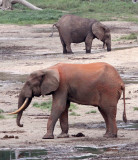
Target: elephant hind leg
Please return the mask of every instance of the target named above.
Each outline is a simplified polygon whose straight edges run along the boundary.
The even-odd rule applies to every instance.
[[[117,130],[116,117],[116,113],[117,107],[115,106],[111,106],[104,108],[100,109],[100,111],[105,120],[106,126],[106,133],[105,133],[104,137],[117,137]]]
[[[61,35],[60,34],[60,39],[62,44],[63,50],[63,54],[66,54],[67,52],[66,45]]]
[[[66,49],[68,54],[73,54],[71,47],[71,43],[66,43]]]
[[[68,42],[70,41],[65,40],[59,32],[61,42],[62,44],[63,50],[63,54],[69,54],[67,53],[72,54],[73,53],[71,49],[71,43]]]
[[[106,134],[105,132],[104,136],[108,135],[109,131],[109,127],[108,120],[106,113],[102,108],[98,107],[98,109],[103,117],[105,121],[106,125]]]

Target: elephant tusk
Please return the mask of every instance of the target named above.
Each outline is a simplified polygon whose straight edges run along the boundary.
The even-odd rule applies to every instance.
[[[7,114],[9,114],[10,115],[19,113],[20,111],[24,109],[24,108],[28,102],[29,98],[26,98],[26,99],[22,106],[17,110],[13,112]]]

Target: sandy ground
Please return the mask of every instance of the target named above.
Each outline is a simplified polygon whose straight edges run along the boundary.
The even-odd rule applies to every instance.
[[[102,43],[98,40],[94,40],[91,54],[85,54],[84,43],[80,44],[72,44],[72,48],[75,54],[69,55],[62,55],[62,48],[59,37],[56,31],[53,38],[49,37],[51,30],[51,25],[18,26],[14,25],[0,25],[0,102],[0,109],[4,110],[5,119],[0,119],[0,148],[7,148],[9,147],[14,148],[31,146],[34,147],[38,146],[61,145],[88,145],[86,146],[94,145],[98,146],[123,144],[136,146],[137,150],[133,155],[138,156],[138,136],[138,130],[128,130],[119,128],[118,133],[118,138],[111,138],[107,139],[102,137],[105,132],[105,128],[97,124],[103,124],[103,119],[97,109],[92,106],[86,106],[78,105],[78,109],[74,111],[81,116],[73,116],[69,115],[69,122],[70,128],[69,130],[70,138],[64,139],[58,139],[57,136],[60,132],[59,122],[57,122],[54,132],[56,138],[52,140],[42,140],[43,135],[46,133],[47,118],[51,111],[38,109],[31,106],[35,102],[43,102],[51,99],[51,96],[36,98],[34,98],[31,104],[24,113],[21,121],[24,125],[24,127],[20,128],[16,126],[16,120],[14,116],[7,115],[6,113],[17,109],[18,95],[26,78],[26,74],[29,74],[33,71],[45,68],[60,62],[78,63],[107,62],[115,67],[121,75],[126,84],[126,105],[127,117],[129,121],[138,121],[138,111],[134,111],[134,107],[138,107],[137,101],[138,97],[138,42],[135,40],[118,40],[122,35],[126,35],[133,32],[138,34],[138,25],[133,23],[125,22],[103,22],[110,27],[112,36],[112,52],[106,52],[102,47]],[[122,120],[123,106],[123,99],[119,100],[117,114],[117,121],[119,126],[120,123],[124,125]],[[126,150],[115,153],[110,153],[110,155],[116,154],[125,155],[132,155]],[[86,137],[72,137],[71,135],[79,133],[79,132],[83,133]],[[96,113],[87,114],[85,113],[92,110],[96,110]],[[6,135],[15,137],[13,138],[2,138]],[[99,127],[91,127],[96,124]]]

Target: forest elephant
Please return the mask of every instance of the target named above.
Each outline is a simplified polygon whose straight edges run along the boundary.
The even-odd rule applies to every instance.
[[[103,46],[107,46],[107,51],[111,51],[111,38],[110,29],[106,26],[102,24],[98,21],[94,19],[82,18],[78,16],[72,15],[65,15],[61,17],[57,23],[53,25],[53,29],[55,25],[56,26],[59,32],[60,39],[63,47],[63,53],[65,54],[69,53],[73,53],[71,49],[71,43],[78,43],[85,42],[85,45],[86,53],[91,53],[92,42],[95,37],[103,42]],[[52,33],[51,37],[53,35],[53,31]]]
[[[106,132],[104,136],[109,137],[117,137],[117,129],[116,120],[117,104],[123,91],[124,110],[123,115],[123,119],[125,123],[127,121],[126,117],[125,104],[125,86],[120,76],[114,67],[106,63],[98,62],[100,63],[81,64],[77,64],[59,63],[46,69],[36,71],[31,73],[21,90],[18,101],[18,110],[8,114],[17,114],[17,118],[16,122],[19,127],[24,127],[20,122],[23,112],[29,105],[33,97],[35,96],[37,97],[52,94],[52,106],[51,113],[48,120],[47,127],[47,132],[42,139],[54,139],[54,133],[53,135],[55,125],[58,119],[60,120],[61,133],[58,138],[64,137],[64,138],[69,136],[68,133],[69,128],[68,123],[68,111],[70,106],[70,102],[86,105],[90,105],[94,106],[98,108],[105,121],[106,125]]]

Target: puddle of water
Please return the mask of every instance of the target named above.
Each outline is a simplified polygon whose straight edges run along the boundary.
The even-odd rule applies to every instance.
[[[106,127],[104,122],[100,122],[102,123],[86,123],[88,124],[82,123],[77,123],[73,125],[70,125],[70,127],[81,128],[86,129],[84,128],[89,129],[101,128],[101,129]],[[122,129],[133,130],[138,130],[138,121],[137,120],[135,121],[129,121],[126,123],[125,123],[121,121],[117,121],[117,127]]]
[[[36,160],[53,159],[85,159],[97,157],[105,152],[110,152],[108,151],[116,152],[119,150],[118,146],[108,147],[95,147],[97,146],[91,147],[87,147],[85,146],[83,147],[79,146],[81,147],[76,147],[66,148],[66,151],[65,148],[57,147],[50,148],[46,149],[45,148],[41,149],[15,149],[9,150],[11,149],[0,150],[0,160]]]
[[[29,159],[33,160],[35,159],[40,160],[45,159],[46,155],[47,155],[47,151],[44,149],[34,149],[36,150],[26,149],[22,150],[18,149],[14,150],[9,150],[10,149],[6,150],[1,150],[0,153],[0,160],[20,160],[18,159],[22,160],[26,160]]]
[[[81,159],[98,159],[109,158],[109,157],[113,158],[112,155],[118,155],[118,152],[127,152],[127,150],[136,151],[138,150],[138,148],[137,144],[131,145],[122,144],[119,144],[115,145],[97,146],[69,146],[65,145],[50,146],[47,148],[42,147],[38,148],[26,148],[8,149],[1,149],[0,152],[0,160],[41,160],[52,159],[56,160],[59,159],[63,160],[68,159],[72,160]],[[134,157],[138,157],[138,155],[132,152],[131,156],[132,160]],[[133,150],[132,148],[133,145]]]
[[[138,75],[128,74],[130,75],[126,74],[120,74],[125,84],[131,84],[129,83],[138,84]]]
[[[124,124],[126,123],[120,123],[118,126],[118,128],[121,128],[129,130],[138,130],[138,122],[134,123],[130,122],[128,123]]]
[[[133,44],[135,45],[125,46],[113,48],[111,49],[114,50],[122,50],[129,49],[133,48],[138,47],[138,45],[137,45]]]
[[[81,159],[88,158],[92,158],[96,157],[94,158],[98,157],[96,158],[100,157],[98,156],[104,153],[108,153],[106,152],[110,153],[109,152],[113,153],[114,152],[118,152],[120,148],[120,145],[116,146],[111,146],[97,147],[96,146],[92,147],[83,146],[85,147],[83,147],[79,146],[81,147],[76,147],[78,153],[79,151],[81,155],[82,151],[84,153],[88,153],[85,155],[83,155],[78,158]],[[123,146],[125,145],[121,145],[121,147]],[[75,159],[78,157],[74,157]]]

